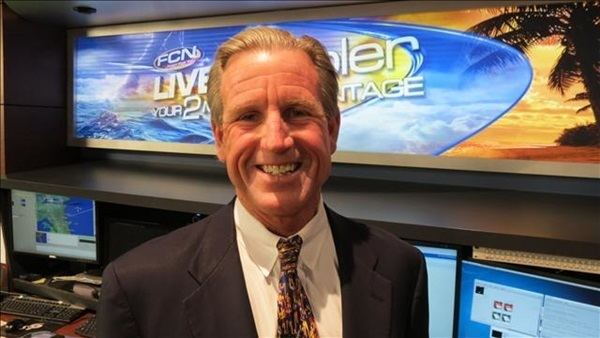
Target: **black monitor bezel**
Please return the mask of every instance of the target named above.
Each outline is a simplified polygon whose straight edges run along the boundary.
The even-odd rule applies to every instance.
[[[81,263],[95,265],[100,265],[102,261],[101,256],[101,232],[98,227],[98,220],[97,201],[90,198],[78,195],[67,195],[37,190],[11,189],[7,195],[9,201],[8,205],[9,211],[7,219],[8,223],[6,234],[7,238],[6,240],[9,251],[9,254],[19,256],[45,258],[54,261],[61,261]],[[33,193],[40,193],[59,196],[84,198],[92,201],[94,210],[94,224],[96,241],[95,260],[82,258],[72,257],[61,255],[53,255],[41,253],[35,253],[15,250],[14,241],[15,241],[13,227],[13,191],[21,191]]]

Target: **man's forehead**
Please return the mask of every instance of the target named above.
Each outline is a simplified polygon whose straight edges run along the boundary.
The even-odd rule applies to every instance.
[[[304,77],[310,78],[317,75],[316,70],[316,66],[312,61],[308,54],[300,49],[285,49],[277,48],[272,50],[256,49],[241,52],[233,55],[226,64],[223,75],[223,81],[242,81],[249,77],[288,72]]]
[[[251,77],[243,79],[241,75],[239,78],[232,77],[230,82],[226,82],[228,95],[229,96],[237,95],[256,90],[266,90],[270,85],[276,87],[277,92],[281,94],[288,94],[300,91],[307,91],[312,92],[316,84],[308,78],[299,75],[295,73],[283,72],[278,73]]]
[[[292,96],[297,95],[317,99],[318,93],[318,76],[314,65],[306,53],[300,50],[275,50],[273,51],[249,51],[236,54],[228,63],[222,78],[221,91],[224,104],[235,98],[254,95],[260,96],[261,91],[267,92],[269,90],[276,91],[279,95]]]

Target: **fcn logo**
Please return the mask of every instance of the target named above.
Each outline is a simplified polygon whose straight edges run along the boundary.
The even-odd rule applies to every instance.
[[[171,71],[183,69],[190,66],[200,59],[202,55],[202,51],[195,46],[191,47],[181,47],[169,50],[162,53],[154,59],[153,65],[155,69],[162,71]]]

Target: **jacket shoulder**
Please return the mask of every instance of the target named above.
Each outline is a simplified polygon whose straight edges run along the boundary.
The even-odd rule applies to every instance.
[[[198,255],[203,244],[211,234],[227,229],[229,219],[226,212],[230,212],[229,208],[225,207],[215,213],[197,222],[190,224],[148,241],[132,249],[119,257],[110,263],[118,273],[153,274],[160,272],[168,272],[174,269],[188,268],[181,265],[185,262],[189,262],[190,257]]]
[[[418,268],[422,264],[423,256],[421,252],[415,247],[395,234],[381,228],[371,225],[364,224],[347,218],[336,213],[328,208],[328,214],[333,227],[338,229],[337,233],[344,232],[343,236],[348,237],[355,247],[372,252],[381,260],[390,262],[399,261],[410,264],[412,268]]]

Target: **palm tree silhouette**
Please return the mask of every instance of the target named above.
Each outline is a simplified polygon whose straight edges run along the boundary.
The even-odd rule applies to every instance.
[[[575,83],[582,82],[585,89],[584,93],[577,94],[574,100],[588,99],[598,127],[600,119],[600,1],[588,1],[585,2],[540,4],[489,10],[497,15],[470,28],[469,31],[496,39],[513,47],[523,53],[527,53],[529,48],[551,37],[558,37],[563,50],[550,73],[548,80],[548,86],[564,95],[566,90]],[[491,62],[501,67],[507,61],[499,54]]]
[[[565,101],[567,102],[580,101],[585,100],[589,101],[589,96],[587,92],[583,92],[576,94],[574,97],[567,100]],[[577,114],[586,110],[591,109],[591,104],[586,104],[586,105],[580,108],[576,111]]]

